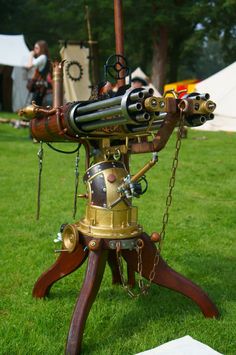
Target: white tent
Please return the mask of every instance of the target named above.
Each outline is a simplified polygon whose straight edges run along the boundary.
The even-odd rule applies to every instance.
[[[211,99],[215,102],[217,106],[215,112],[215,118],[202,126],[196,128],[196,129],[218,131],[236,131],[236,107],[235,103],[236,95],[236,62],[233,63],[222,70],[203,81],[199,82],[196,86],[196,91],[202,93],[209,93]]]
[[[31,100],[31,93],[30,96],[26,87],[27,83],[27,79],[32,76],[32,71],[26,70],[25,66],[28,62],[29,54],[30,52],[25,42],[23,35],[0,35],[0,64],[14,67],[12,73],[12,78],[13,82],[12,89],[12,110],[15,112],[20,108],[28,104]]]
[[[153,84],[149,82],[149,80],[148,76],[144,73],[140,67],[137,67],[131,74],[131,79],[136,77],[140,77],[139,78],[143,79],[148,82],[148,86],[146,87],[152,88],[154,91],[154,95],[160,97],[161,95],[158,91],[153,85]],[[128,78],[127,76],[126,81],[128,84]]]
[[[17,66],[22,67],[26,65],[28,61],[29,54],[29,50],[26,45],[24,40],[24,36],[22,35],[0,35],[0,64],[11,66]]]
[[[26,68],[14,66],[11,77],[13,81],[12,90],[12,108],[13,112],[16,112],[21,108],[30,104],[32,100],[32,93],[29,93],[29,92],[26,86],[27,86],[27,80],[32,77],[33,73],[33,70],[27,70]]]

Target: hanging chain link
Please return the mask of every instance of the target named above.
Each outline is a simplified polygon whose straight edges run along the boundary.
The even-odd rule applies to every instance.
[[[75,184],[74,201],[73,218],[75,218],[77,210],[77,196],[79,180],[79,166],[80,156],[80,152],[78,148],[75,162]]]
[[[43,159],[43,143],[41,140],[40,144],[40,148],[37,154],[39,161],[39,166],[38,181],[38,185],[37,202],[37,208],[36,219],[39,220],[40,212],[40,207],[41,189],[41,181],[42,177]]]
[[[175,147],[175,152],[173,160],[171,169],[172,173],[169,182],[169,189],[168,194],[166,198],[166,202],[165,209],[162,220],[162,229],[160,234],[160,238],[154,259],[153,267],[149,275],[149,279],[147,284],[144,284],[142,273],[142,248],[137,247],[137,256],[138,260],[137,269],[139,277],[138,283],[140,291],[139,293],[135,293],[131,290],[124,277],[123,266],[123,262],[121,254],[119,242],[117,245],[116,252],[118,264],[122,285],[123,287],[131,298],[137,298],[138,296],[147,294],[150,287],[156,275],[156,271],[159,261],[165,237],[167,224],[169,219],[169,210],[171,206],[172,202],[172,195],[176,180],[176,171],[178,166],[179,158],[179,153],[181,146],[182,140],[182,134],[184,126],[184,114],[180,107],[180,116]]]
[[[127,293],[131,298],[136,298],[143,294],[146,294],[147,289],[145,285],[144,284],[142,274],[142,249],[144,245],[143,241],[141,239],[140,242],[136,247],[138,263],[137,265],[137,269],[139,277],[138,284],[140,291],[136,293],[132,291],[126,280],[125,280],[123,268],[123,261],[121,253],[120,243],[118,242],[117,241],[116,249],[116,253],[119,270],[121,281],[123,287]]]
[[[154,264],[149,276],[149,282],[147,286],[149,288],[154,279],[156,275],[156,272],[157,266],[159,262],[161,252],[163,247],[163,243],[165,238],[167,223],[168,225],[169,215],[169,210],[171,206],[172,202],[172,195],[176,180],[176,171],[178,166],[179,158],[179,154],[181,146],[182,140],[182,134],[184,126],[184,114],[180,107],[180,116],[176,142],[175,148],[175,152],[172,164],[171,172],[172,170],[171,176],[169,182],[169,191],[166,200],[165,210],[163,215],[162,224],[162,229],[160,233],[160,242],[159,240],[154,260]]]

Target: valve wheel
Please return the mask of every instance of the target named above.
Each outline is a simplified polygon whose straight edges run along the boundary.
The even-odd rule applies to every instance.
[[[117,80],[124,79],[129,73],[130,72],[127,61],[125,57],[121,55],[115,54],[116,55],[111,55],[107,60],[105,66],[105,70],[107,75],[108,73],[112,78]]]

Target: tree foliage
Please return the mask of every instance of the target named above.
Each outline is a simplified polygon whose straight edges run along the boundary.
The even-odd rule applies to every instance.
[[[201,78],[209,75],[234,61],[236,56],[236,0],[168,0],[164,1],[152,0],[147,1],[123,0],[124,33],[125,41],[125,54],[132,70],[139,66],[154,80],[160,89],[164,82],[196,77]],[[89,9],[93,40],[97,40],[99,45],[101,76],[103,68],[103,64],[108,56],[115,53],[113,1],[109,0],[69,0],[65,1],[39,0],[10,0],[6,1],[1,0],[0,29],[1,34],[24,34],[29,47],[33,47],[35,40],[44,39],[49,43],[52,59],[59,57],[59,40],[74,40],[83,41],[88,39],[87,27],[85,17],[85,5],[88,5]]]

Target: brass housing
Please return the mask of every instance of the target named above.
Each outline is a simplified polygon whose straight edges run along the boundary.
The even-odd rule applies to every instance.
[[[86,184],[88,196],[88,203],[86,209],[85,217],[77,223],[78,229],[82,234],[90,236],[94,238],[102,238],[117,239],[132,238],[138,236],[142,231],[142,227],[137,222],[137,208],[131,205],[132,200],[125,197],[121,199],[121,194],[118,190],[118,187],[121,186],[128,173],[123,163],[114,161],[103,161],[94,165],[86,171],[84,178]]]
[[[63,248],[61,249],[66,250],[71,253],[72,252],[73,252],[78,244],[79,240],[79,234],[76,225],[70,224],[68,224],[64,229],[62,234]]]
[[[85,218],[79,221],[78,226],[78,230],[85,235],[92,236],[90,237],[97,238],[118,239],[133,238],[137,236],[142,233],[142,227],[137,224],[137,208],[135,207],[123,208],[119,210],[115,209],[116,208],[110,209],[87,205]]]

